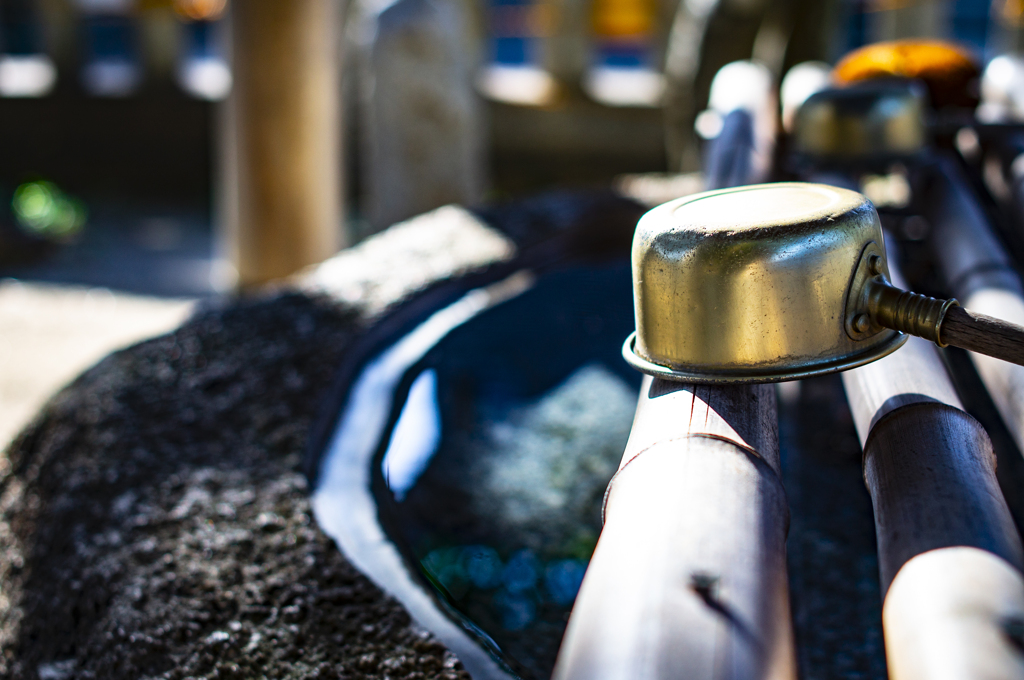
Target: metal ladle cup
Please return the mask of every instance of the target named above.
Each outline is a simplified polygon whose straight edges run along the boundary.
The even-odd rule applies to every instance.
[[[928,105],[925,91],[918,82],[903,80],[881,80],[861,83],[847,88],[822,90],[810,96],[796,111],[792,142],[793,151],[801,158],[813,158],[817,165],[833,165],[845,168],[867,165],[885,166],[896,160],[903,160],[926,151],[929,136],[926,120]]]
[[[955,300],[938,300],[891,286],[881,228],[876,211],[866,198],[853,191],[820,184],[782,183],[738,187],[693,195],[655,207],[640,220],[633,240],[632,261],[636,331],[625,342],[622,354],[634,368],[657,377],[693,383],[741,383],[785,381],[844,370],[879,359],[901,347],[909,333],[1024,364],[1024,329],[962,310]]]

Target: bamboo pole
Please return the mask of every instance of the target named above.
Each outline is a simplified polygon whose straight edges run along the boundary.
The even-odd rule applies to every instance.
[[[777,420],[773,387],[764,385],[725,387],[694,386],[645,378],[627,449],[606,497],[606,523],[575,604],[552,677],[562,680],[685,678],[692,680],[735,678],[795,678],[795,661],[788,598],[785,551],[788,511],[779,471]]]
[[[1024,657],[1013,640],[1020,640],[1021,615],[1024,610],[1024,585],[1019,572],[1004,560],[986,551],[968,547],[950,547],[921,554],[904,565],[890,587],[883,611],[889,677],[934,680],[1024,678]]]
[[[994,454],[986,432],[977,421],[965,413],[933,345],[913,336],[904,348],[883,359],[843,374],[843,380],[864,451],[865,480],[873,501],[883,593],[883,625],[890,676],[893,680],[1019,678],[1024,674],[1024,658],[1004,629],[1009,616],[1024,616],[1021,542],[996,480]],[[894,282],[901,283],[898,269],[890,262]]]
[[[221,198],[228,254],[242,288],[290,275],[305,266],[324,260],[343,246],[341,192],[339,7],[335,0],[244,0],[231,4],[230,17],[232,44],[233,89],[226,106],[223,130]]]
[[[1004,249],[994,235],[981,208],[967,190],[967,179],[950,159],[942,158],[932,178],[925,202],[927,209],[926,215],[932,226],[931,240],[935,246],[937,263],[952,292],[967,308],[979,313],[996,316],[1019,325],[1024,324],[1024,289]],[[987,356],[971,352],[971,359],[1019,449],[1024,452],[1024,368]]]

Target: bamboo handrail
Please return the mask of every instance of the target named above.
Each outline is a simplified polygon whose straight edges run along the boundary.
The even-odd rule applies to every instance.
[[[995,315],[1018,324],[1024,324],[1024,288],[1010,263],[1009,257],[994,235],[982,209],[968,191],[966,178],[951,159],[941,158],[932,177],[925,203],[927,207],[926,215],[932,226],[931,240],[935,246],[937,263],[953,294],[971,309],[982,314]],[[1000,414],[1020,449],[1024,452],[1024,368],[973,352],[971,359]]]
[[[891,680],[915,680],[929,678],[1020,678],[1024,672],[1024,659],[1004,630],[1008,616],[1024,616],[1024,585],[1021,542],[995,477],[995,462],[990,440],[981,425],[964,411],[933,345],[912,337],[904,348],[887,357],[842,375],[864,453],[865,479],[873,502],[884,601],[882,618]],[[976,569],[977,578],[966,578],[964,574]],[[894,280],[900,275],[890,262]]]
[[[606,496],[606,522],[571,615],[553,677],[562,680],[598,680],[684,677],[693,680],[735,678],[795,678],[795,663],[788,597],[785,552],[788,510],[779,474],[777,420],[773,387],[764,385],[708,387],[648,379],[644,381],[631,435],[619,469]]]

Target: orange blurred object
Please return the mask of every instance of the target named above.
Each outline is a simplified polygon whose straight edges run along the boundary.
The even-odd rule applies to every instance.
[[[174,0],[173,4],[176,12],[184,18],[192,20],[211,20],[219,18],[226,8],[227,0]]]
[[[1024,0],[997,0],[994,4],[995,14],[1003,24],[1011,27],[1018,28],[1024,25]]]
[[[952,106],[976,106],[978,99],[976,81],[980,74],[980,67],[973,54],[959,46],[938,40],[903,40],[873,44],[860,48],[846,55],[833,69],[833,79],[841,85],[879,78],[894,77],[921,79],[928,88],[932,103],[935,107]]]
[[[595,0],[592,6],[592,23],[595,35],[601,39],[622,40],[643,39],[652,34],[656,20],[657,5],[652,0]]]

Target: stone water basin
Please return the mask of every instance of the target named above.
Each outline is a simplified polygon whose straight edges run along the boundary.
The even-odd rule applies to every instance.
[[[475,677],[549,677],[575,595],[600,531],[603,493],[617,466],[630,429],[640,378],[620,357],[621,343],[634,326],[628,261],[578,265],[535,277],[524,271],[505,282],[498,292],[475,291],[433,316],[368,363],[354,385],[326,457],[314,502],[319,521],[359,566],[405,604],[414,617],[454,649]]]

